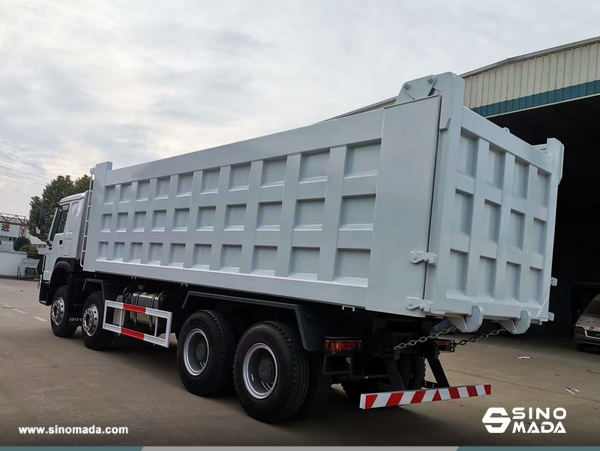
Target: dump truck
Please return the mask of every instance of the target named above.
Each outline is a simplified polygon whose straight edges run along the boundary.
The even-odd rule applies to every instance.
[[[53,335],[68,338],[81,326],[84,345],[96,351],[107,349],[116,334],[167,348],[177,342],[177,366],[184,388],[199,396],[215,396],[234,387],[241,405],[250,416],[265,423],[312,414],[325,402],[333,384],[341,384],[349,397],[363,409],[491,395],[491,385],[450,386],[439,357],[441,352],[455,350],[457,342],[443,336],[450,331],[474,333],[485,323],[488,336],[501,330],[518,335],[553,318],[549,305],[557,191],[562,172],[564,148],[556,139],[532,146],[463,106],[464,79],[449,73],[406,82],[391,106],[254,139],[117,169],[109,161],[92,168],[90,190],[61,200],[54,215],[39,293],[40,303],[49,306]],[[433,377],[426,377],[426,361]]]

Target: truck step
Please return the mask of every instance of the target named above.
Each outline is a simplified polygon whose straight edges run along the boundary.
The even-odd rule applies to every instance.
[[[491,395],[492,391],[491,385],[487,384],[485,385],[476,385],[441,388],[414,390],[409,390],[394,392],[389,392],[366,394],[362,394],[360,400],[360,408],[364,410],[385,407],[395,407],[403,405],[415,404],[465,398],[485,396]]]

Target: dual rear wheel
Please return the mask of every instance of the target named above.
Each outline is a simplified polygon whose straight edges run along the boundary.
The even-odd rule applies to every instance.
[[[331,378],[322,374],[321,360],[316,356],[306,352],[296,331],[284,323],[267,321],[255,324],[245,331],[238,341],[227,318],[219,312],[204,310],[191,315],[186,321],[181,331],[177,352],[179,373],[184,386],[191,392],[201,396],[213,396],[228,390],[233,384],[242,407],[251,417],[264,422],[271,423],[284,420],[293,416],[306,416],[314,412],[326,401],[331,385]]]

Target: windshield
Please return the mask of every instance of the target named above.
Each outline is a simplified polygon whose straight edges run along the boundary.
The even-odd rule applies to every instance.
[[[588,315],[600,317],[600,299],[593,299],[586,309],[584,313],[584,315]]]

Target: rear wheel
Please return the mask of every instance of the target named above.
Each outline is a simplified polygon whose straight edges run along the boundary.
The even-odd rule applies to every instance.
[[[225,316],[216,311],[204,310],[193,314],[187,319],[182,328],[178,339],[177,354],[177,360],[180,379],[188,391],[200,396],[210,396],[218,394],[231,387],[233,360],[235,349],[235,341],[233,332],[230,324]]]
[[[104,300],[101,292],[93,292],[88,297],[83,308],[82,321],[83,341],[87,348],[94,350],[103,350],[108,348],[114,337],[114,333],[103,329]]]
[[[55,336],[66,338],[72,337],[79,325],[77,319],[71,318],[72,308],[71,304],[67,301],[67,286],[63,285],[57,289],[54,295],[50,311],[51,328]]]
[[[425,358],[414,354],[409,355],[410,365],[410,378],[406,388],[410,390],[421,389],[424,385],[426,373]]]
[[[294,329],[287,325],[279,322],[262,322],[251,327],[244,333],[237,348],[234,369],[234,381],[239,401],[246,412],[253,418],[263,422],[272,423],[284,420],[296,414],[301,408],[306,397],[309,385],[309,368],[307,355],[302,346],[300,338]]]
[[[309,378],[309,384],[306,398],[300,409],[296,415],[296,418],[305,418],[310,416],[317,412],[326,402],[331,391],[332,379],[332,375],[323,375],[323,369],[324,357],[322,353],[311,353],[309,357],[309,365],[310,369]]]

